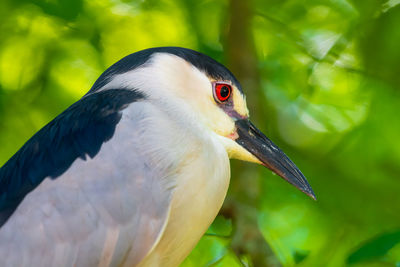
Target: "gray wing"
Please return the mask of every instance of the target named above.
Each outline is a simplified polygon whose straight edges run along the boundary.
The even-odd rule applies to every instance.
[[[103,144],[95,157],[78,157],[63,174],[54,179],[46,178],[25,197],[0,230],[0,258],[1,266],[104,266],[135,265],[148,254],[158,241],[167,223],[170,207],[172,183],[168,176],[168,169],[156,162],[148,150],[151,146],[146,128],[157,126],[157,122],[150,119],[157,112],[151,105],[144,102],[134,102],[122,112],[122,117],[116,126],[113,136]],[[158,120],[162,120],[162,114],[158,114]]]

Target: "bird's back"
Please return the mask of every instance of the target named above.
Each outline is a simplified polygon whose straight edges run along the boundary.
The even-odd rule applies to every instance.
[[[6,222],[27,194],[33,190],[46,178],[55,179],[64,173],[76,159],[94,158],[103,144],[113,136],[116,126],[121,118],[120,111],[127,105],[143,98],[142,94],[129,90],[109,90],[97,94],[89,95],[74,104],[34,135],[0,170],[0,227]]]
[[[0,229],[0,256],[1,266],[103,266],[116,266],[125,263],[135,264],[139,262],[149,251],[164,228],[169,210],[170,195],[172,187],[167,179],[160,179],[168,175],[167,170],[151,165],[151,158],[140,148],[146,138],[141,128],[148,118],[145,111],[152,107],[140,101],[143,97],[133,91],[123,90],[110,90],[87,96],[72,106],[39,132],[21,148],[14,157],[3,166],[0,172],[2,209],[3,215],[3,224]]]

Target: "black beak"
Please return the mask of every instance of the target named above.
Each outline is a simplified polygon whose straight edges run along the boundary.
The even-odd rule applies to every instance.
[[[260,131],[247,119],[243,119],[241,120],[237,120],[235,124],[237,129],[238,138],[235,141],[251,153],[262,162],[262,164],[277,174],[303,192],[315,200],[317,200],[312,189],[305,177],[292,161],[269,139]]]

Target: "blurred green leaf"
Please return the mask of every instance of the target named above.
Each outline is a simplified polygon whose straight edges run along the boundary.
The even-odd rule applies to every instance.
[[[366,241],[348,257],[347,262],[351,264],[353,263],[357,263],[366,261],[375,260],[379,259],[385,256],[389,250],[393,248],[394,246],[400,242],[400,230],[395,232],[382,234],[375,237],[371,239]]]
[[[224,216],[217,216],[213,223],[207,232],[209,234],[213,234],[217,236],[227,237],[231,235],[232,229],[232,221],[223,217]]]
[[[310,252],[311,251],[296,250],[294,253],[293,257],[296,264],[298,264],[302,262],[309,256]]]

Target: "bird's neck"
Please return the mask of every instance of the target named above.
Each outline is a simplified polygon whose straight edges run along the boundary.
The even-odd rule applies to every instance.
[[[173,192],[171,208],[168,222],[159,243],[143,262],[141,266],[178,266],[191,251],[211,224],[221,207],[225,198],[229,184],[230,176],[230,168],[229,159],[226,150],[217,139],[211,135],[201,132],[201,127],[188,127],[189,129],[182,127],[181,131],[185,132],[182,141],[181,148],[185,148],[184,155],[184,159],[176,168],[177,174],[174,178],[175,187]],[[197,129],[198,133],[192,133],[193,129]],[[182,121],[178,123],[184,122],[182,117]]]

